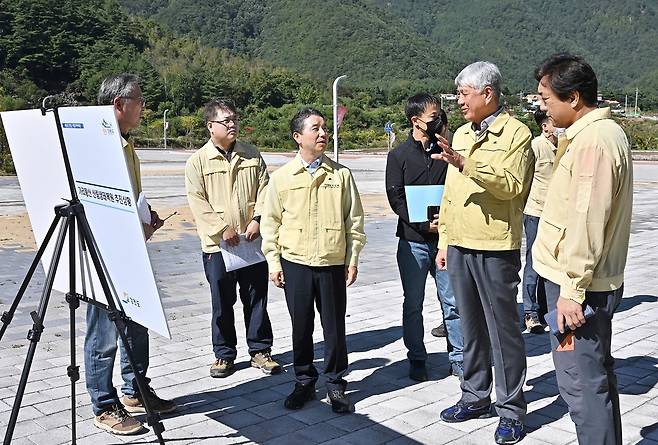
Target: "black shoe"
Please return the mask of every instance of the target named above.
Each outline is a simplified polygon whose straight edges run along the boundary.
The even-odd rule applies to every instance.
[[[333,389],[329,390],[327,394],[331,404],[333,412],[338,413],[349,413],[353,411],[353,406],[347,397],[344,390],[340,389]]]
[[[525,429],[522,421],[509,418],[500,418],[499,423],[494,436],[496,444],[514,444],[520,441],[525,435]]]
[[[420,382],[424,382],[428,380],[428,376],[424,360],[410,360],[409,377],[411,379]]]
[[[537,334],[541,334],[545,332],[544,327],[541,323],[536,313],[526,313],[524,318],[525,325],[529,333]]]
[[[284,404],[285,408],[293,410],[298,410],[302,408],[306,402],[316,399],[315,384],[310,384],[304,385],[300,383],[295,383],[294,391],[285,399]]]
[[[440,417],[443,421],[451,423],[456,423],[474,419],[491,417],[490,403],[484,406],[478,406],[472,403],[469,403],[460,401],[454,405],[444,410],[440,413]]]
[[[431,335],[435,337],[446,337],[447,335],[444,323],[441,323],[440,325],[435,328],[434,327],[431,331]]]

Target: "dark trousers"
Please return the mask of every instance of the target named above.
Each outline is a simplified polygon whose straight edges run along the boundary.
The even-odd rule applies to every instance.
[[[217,359],[234,360],[237,354],[237,340],[233,307],[237,300],[236,285],[239,285],[239,293],[243,306],[247,345],[252,356],[258,352],[269,352],[273,343],[273,335],[270,321],[267,311],[268,273],[267,262],[262,262],[227,273],[221,252],[203,254],[203,262],[206,277],[210,285],[212,309],[212,317],[211,324],[213,351]]]
[[[556,352],[559,342],[557,336],[551,335],[552,354],[555,367],[558,386],[562,397],[568,405],[571,417],[576,426],[577,437],[579,444],[622,445],[621,419],[617,381],[614,372],[614,360],[611,353],[612,317],[622,298],[623,286],[619,289],[606,292],[587,292],[585,301],[595,310],[595,314],[587,320],[586,324],[576,329],[574,333],[574,350]],[[561,288],[551,281],[543,280],[549,309],[555,309]]]
[[[462,401],[476,404],[481,406],[489,404],[493,381],[490,350],[493,354],[496,389],[496,410],[499,416],[524,421],[527,407],[523,392],[526,373],[526,360],[524,342],[519,325],[516,298],[519,281],[520,251],[482,251],[449,246],[448,250],[447,267],[459,310],[464,341],[464,377],[462,385]]]
[[[524,214],[523,218],[526,241],[526,260],[523,275],[522,290],[524,310],[524,314],[533,314],[541,318],[547,311],[546,297],[543,286],[538,284],[542,279],[533,268],[532,257],[532,247],[536,238],[538,226],[540,218],[535,216]]]
[[[314,384],[318,378],[318,372],[313,364],[314,356],[313,334],[314,328],[314,304],[320,314],[324,339],[324,371],[329,389],[345,389],[346,383],[343,377],[347,369],[348,361],[345,332],[346,297],[345,270],[344,265],[319,267],[314,267],[292,262],[282,259],[281,261],[285,282],[285,295],[292,322],[293,350],[293,361],[296,379],[301,384]]]

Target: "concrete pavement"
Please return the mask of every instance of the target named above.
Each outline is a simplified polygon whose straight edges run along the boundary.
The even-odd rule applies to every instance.
[[[438,412],[459,399],[459,380],[449,375],[445,341],[428,335],[442,317],[433,286],[428,280],[425,319],[430,381],[418,384],[407,378],[406,352],[401,337],[402,294],[395,259],[395,217],[389,215],[367,219],[368,244],[362,256],[358,280],[348,293],[347,326],[350,367],[350,397],[356,404],[356,414],[335,416],[325,400],[317,400],[298,412],[287,412],[281,404],[293,385],[290,322],[282,291],[271,286],[269,309],[275,335],[274,357],[285,366],[282,375],[266,376],[248,366],[241,309],[236,307],[238,338],[238,371],[227,379],[212,379],[207,375],[213,356],[210,341],[210,310],[209,291],[203,272],[198,240],[192,224],[168,240],[156,236],[147,244],[173,335],[172,342],[152,334],[150,377],[160,396],[177,400],[179,411],[164,418],[164,436],[170,443],[237,444],[382,444],[492,444],[497,418],[448,425],[439,420]],[[623,301],[614,321],[613,349],[620,386],[625,444],[658,444],[658,240],[655,235],[658,200],[658,165],[636,162],[633,224]],[[12,444],[70,444],[69,381],[65,371],[69,360],[68,309],[59,292],[52,297]],[[547,335],[524,334],[528,359],[528,376],[525,390],[529,405],[527,422],[530,432],[522,444],[575,444],[575,430],[557,391]],[[44,278],[41,267],[0,345],[0,432],[5,430],[27,347],[26,334],[31,325],[28,313],[35,309]],[[156,207],[174,208],[185,204],[181,168],[189,152],[139,151],[143,161],[145,193]],[[2,239],[0,243],[0,312],[8,308],[35,253],[31,243]],[[77,385],[78,444],[155,443],[153,434],[119,438],[95,428],[83,377]],[[384,156],[347,157],[341,160],[353,169],[362,194],[382,195]],[[0,216],[24,212],[15,179],[0,177]],[[83,306],[77,313],[77,361],[81,362],[85,327]],[[316,361],[322,369],[322,334],[316,316]],[[269,165],[281,164],[286,158],[280,155],[266,155]],[[121,384],[120,374],[115,373],[114,384]],[[319,383],[319,398],[324,397]]]

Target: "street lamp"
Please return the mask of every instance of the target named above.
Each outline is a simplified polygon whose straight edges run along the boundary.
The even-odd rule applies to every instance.
[[[341,75],[334,80],[333,85],[333,127],[334,150],[334,160],[338,163],[338,101],[337,94],[338,82],[342,79],[348,76],[345,75]]]
[[[164,148],[166,151],[167,147],[167,134],[168,124],[166,116],[169,109],[165,109],[163,115],[163,122],[164,142]]]

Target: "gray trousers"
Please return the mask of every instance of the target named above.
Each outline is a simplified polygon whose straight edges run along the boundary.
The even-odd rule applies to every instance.
[[[493,380],[491,365],[491,350],[493,354],[496,386],[496,410],[499,416],[524,421],[527,407],[523,392],[526,373],[526,359],[524,342],[519,325],[516,298],[520,281],[519,272],[521,264],[519,250],[501,251],[482,251],[449,246],[447,256],[447,267],[459,310],[464,341],[464,377],[462,385],[462,401],[479,405],[489,404]]]
[[[588,319],[587,323],[574,331],[574,351],[555,351],[559,344],[558,337],[551,335],[552,354],[555,367],[558,386],[562,397],[568,405],[571,418],[575,424],[579,444],[622,445],[621,419],[617,381],[614,372],[614,360],[611,355],[612,317],[622,298],[623,286],[619,289],[606,292],[586,292],[586,301],[595,311],[595,315]],[[560,286],[545,279],[544,283],[549,311],[555,308],[559,297]]]

